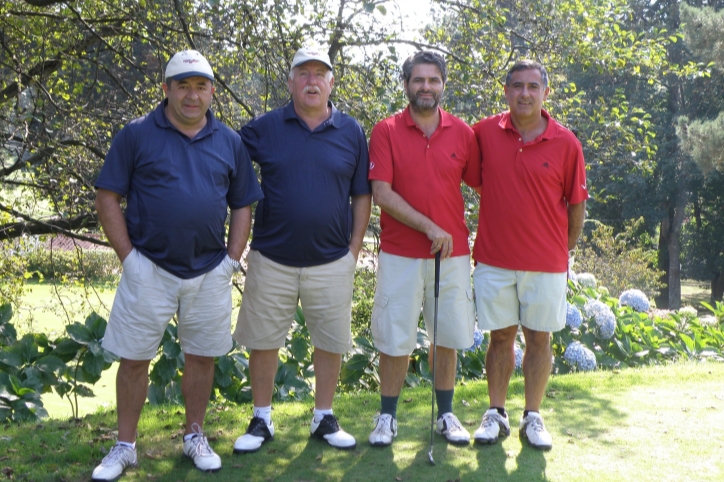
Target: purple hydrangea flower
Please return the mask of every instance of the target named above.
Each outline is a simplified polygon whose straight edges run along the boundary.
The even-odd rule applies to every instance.
[[[582,322],[582,315],[579,309],[575,306],[567,302],[566,323],[567,326],[573,329],[579,328]]]
[[[576,275],[576,280],[581,286],[589,288],[596,288],[597,284],[597,281],[594,275],[590,273],[580,273]]]
[[[577,369],[583,371],[588,371],[595,370],[597,365],[595,354],[586,346],[577,341],[575,341],[569,345],[568,345],[564,353],[564,359],[568,364]]]
[[[603,339],[608,339],[612,337],[615,331],[616,323],[615,316],[609,306],[599,300],[589,300],[584,307],[584,311],[587,317],[592,318],[595,322],[598,329],[598,335]]]
[[[648,312],[650,308],[650,304],[648,298],[642,291],[635,289],[631,289],[624,291],[619,298],[620,305],[629,306],[638,312]]]
[[[516,343],[514,347],[515,355],[515,369],[520,369],[522,366],[523,356],[524,352],[522,348]]]
[[[482,330],[481,330],[476,326],[473,336],[474,338],[473,345],[465,350],[466,351],[474,351],[478,349],[479,349],[482,344],[484,337]]]

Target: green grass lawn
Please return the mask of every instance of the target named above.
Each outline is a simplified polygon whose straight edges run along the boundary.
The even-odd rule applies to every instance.
[[[702,306],[700,302],[705,302],[709,303],[711,292],[709,282],[694,280],[681,280],[681,288],[682,306],[690,305],[698,310],[700,314],[710,314],[709,310]]]
[[[399,434],[391,448],[372,448],[366,441],[379,402],[376,394],[365,393],[338,396],[334,408],[344,428],[358,438],[356,450],[339,452],[308,436],[311,401],[274,404],[275,439],[255,454],[233,455],[233,442],[246,429],[251,407],[218,403],[210,408],[205,429],[224,464],[221,471],[212,475],[199,472],[180,452],[184,416],[181,407],[146,407],[142,416],[137,443],[140,467],[128,470],[122,481],[328,481],[446,481],[450,480],[515,481],[720,481],[724,479],[724,432],[720,429],[724,404],[724,364],[686,363],[672,365],[551,377],[542,412],[555,444],[550,452],[541,452],[521,444],[516,431],[496,445],[454,447],[436,435],[434,451],[436,466],[428,464],[430,401],[429,386],[404,390],[398,412]],[[40,423],[3,425],[0,447],[2,465],[17,480],[50,481],[85,481],[114,440],[115,416],[111,410],[87,415],[80,421],[48,420]],[[457,386],[454,406],[456,412],[469,431],[474,431],[487,404],[487,386],[482,380]],[[523,406],[523,380],[514,377],[507,407],[513,423],[519,419]]]

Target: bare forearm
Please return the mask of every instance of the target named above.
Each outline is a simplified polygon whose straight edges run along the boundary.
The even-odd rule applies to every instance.
[[[369,222],[371,211],[371,206],[372,194],[356,196],[351,198],[352,214],[352,227],[349,248],[353,255],[357,258],[364,242],[364,236]]]
[[[111,191],[99,189],[96,194],[95,205],[98,217],[106,237],[121,261],[123,261],[133,248],[128,232],[126,222],[120,206],[121,196]]]
[[[251,206],[232,210],[230,218],[227,246],[227,251],[230,257],[238,261],[241,257],[248,241],[251,227]]]
[[[586,202],[584,201],[578,204],[568,206],[568,249],[570,250],[574,248],[581,233],[585,216],[585,212]]]
[[[415,209],[397,193],[392,190],[391,184],[381,181],[372,181],[372,187],[375,203],[388,214],[400,222],[412,228],[425,234],[431,242],[431,255],[441,250],[441,256],[444,258],[451,256],[453,251],[453,240],[451,235],[437,225],[429,218]]]

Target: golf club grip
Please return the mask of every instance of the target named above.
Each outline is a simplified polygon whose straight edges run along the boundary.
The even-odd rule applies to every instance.
[[[436,252],[435,257],[435,276],[434,295],[436,299],[439,295],[440,273],[441,250]]]

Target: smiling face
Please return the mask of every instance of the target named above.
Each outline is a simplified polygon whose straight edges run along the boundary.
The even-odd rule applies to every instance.
[[[509,82],[504,89],[506,99],[508,103],[511,116],[514,120],[528,120],[540,117],[543,103],[547,98],[550,88],[543,83],[541,72],[537,69],[531,68],[513,72]]]
[[[424,112],[437,109],[444,90],[444,85],[441,73],[437,66],[433,64],[422,63],[414,66],[411,72],[410,79],[404,83],[405,92],[410,103],[411,108],[417,112]]]
[[[326,112],[327,104],[330,96],[334,81],[332,73],[328,66],[321,62],[317,61],[308,61],[294,68],[291,73],[288,83],[288,88],[293,100],[295,108],[304,112]]]
[[[207,77],[195,76],[178,81],[169,79],[169,83],[161,84],[168,100],[166,113],[171,123],[180,129],[187,130],[199,129],[205,125],[205,116],[211,103],[214,90],[213,84]]]

